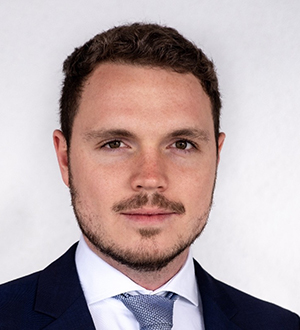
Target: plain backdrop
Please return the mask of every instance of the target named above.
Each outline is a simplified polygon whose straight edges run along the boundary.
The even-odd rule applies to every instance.
[[[62,78],[61,69],[63,60],[77,47],[96,34],[121,23],[139,21],[160,23],[177,28],[183,35],[197,44],[213,59],[217,68],[223,100],[222,129],[227,135],[220,163],[214,204],[208,226],[193,247],[194,254],[203,267],[215,277],[251,294],[300,313],[300,202],[300,170],[300,0],[294,0],[105,0],[1,0],[0,7],[0,244],[0,283],[44,268],[65,251],[80,235],[70,204],[69,192],[61,180],[52,142],[52,131],[58,127],[58,103]]]

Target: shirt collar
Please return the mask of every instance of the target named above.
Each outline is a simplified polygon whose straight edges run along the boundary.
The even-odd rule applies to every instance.
[[[75,255],[75,261],[81,285],[85,295],[86,300],[89,305],[125,292],[137,292],[143,294],[160,294],[167,291],[173,292],[186,299],[196,306],[198,306],[199,302],[198,286],[196,280],[191,250],[184,265],[176,275],[161,287],[154,291],[150,291],[140,286],[122,273],[107,263],[90,250],[83,237],[81,236]]]

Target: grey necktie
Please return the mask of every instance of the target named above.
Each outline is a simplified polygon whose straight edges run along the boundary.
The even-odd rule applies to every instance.
[[[179,297],[175,294],[170,292],[166,296],[150,295],[135,295],[133,296],[127,293],[121,294],[113,297],[123,302],[124,305],[133,313],[140,325],[140,330],[168,330],[172,329],[173,323],[173,309],[174,301]]]

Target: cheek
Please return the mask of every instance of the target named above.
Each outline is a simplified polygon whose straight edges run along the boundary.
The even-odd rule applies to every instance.
[[[211,166],[204,168],[200,169],[200,168],[188,171],[181,171],[175,179],[177,183],[174,188],[178,193],[178,198],[181,194],[182,198],[182,202],[185,203],[196,210],[206,208],[210,205],[215,181],[215,166]]]
[[[202,191],[203,189],[209,190],[211,185],[213,185],[215,179],[216,167],[216,163],[211,160],[206,161],[202,161],[196,162],[196,161],[192,164],[188,166],[181,166],[173,167],[173,170],[171,169],[170,173],[173,172],[173,180],[179,182],[183,185],[188,186],[192,189]],[[176,168],[176,171],[174,171],[174,168]]]
[[[96,213],[108,212],[112,205],[117,202],[128,196],[124,196],[124,192],[125,180],[112,168],[109,169],[101,167],[83,168],[77,172],[76,181],[74,177],[74,185],[78,192],[80,196],[81,201],[84,202],[86,208],[88,208]]]

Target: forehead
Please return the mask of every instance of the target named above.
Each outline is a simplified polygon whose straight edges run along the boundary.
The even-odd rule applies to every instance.
[[[211,106],[209,98],[203,89],[198,79],[193,75],[189,73],[182,74],[166,69],[124,64],[105,63],[98,66],[86,82],[84,86],[79,106],[79,110],[74,121],[74,126],[79,125],[88,128],[99,125],[113,125],[117,128],[125,125],[135,124],[139,121],[139,125],[149,128],[152,126],[157,129],[162,125],[165,130],[167,123],[185,126],[190,126],[199,123],[208,124],[212,129],[213,125],[211,111]]]

